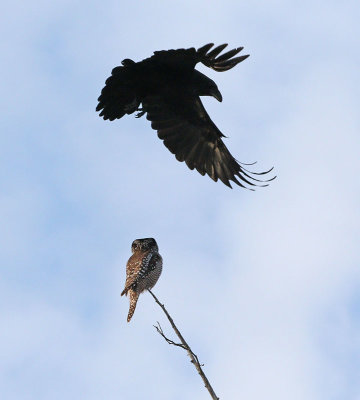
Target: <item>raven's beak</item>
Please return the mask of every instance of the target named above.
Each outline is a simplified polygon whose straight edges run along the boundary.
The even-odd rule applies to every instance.
[[[211,90],[211,96],[212,96],[220,102],[222,102],[222,96],[220,92],[217,88],[215,88]]]

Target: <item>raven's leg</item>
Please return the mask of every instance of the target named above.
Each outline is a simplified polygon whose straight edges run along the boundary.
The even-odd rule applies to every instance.
[[[137,111],[138,111],[135,116],[137,118],[139,118],[143,116],[143,115],[147,112],[142,109],[144,108],[138,108]]]

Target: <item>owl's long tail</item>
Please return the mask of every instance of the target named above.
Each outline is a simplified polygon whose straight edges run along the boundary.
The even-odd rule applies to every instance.
[[[128,314],[127,318],[127,322],[131,322],[130,321],[135,311],[136,305],[138,300],[139,294],[132,290],[129,290],[128,292],[130,301],[130,305]]]

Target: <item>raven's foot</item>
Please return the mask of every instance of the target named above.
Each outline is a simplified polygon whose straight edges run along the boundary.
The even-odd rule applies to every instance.
[[[142,109],[143,108],[138,108],[137,111],[138,111],[136,115],[134,116],[137,118],[139,118],[143,116],[143,115],[147,112]]]

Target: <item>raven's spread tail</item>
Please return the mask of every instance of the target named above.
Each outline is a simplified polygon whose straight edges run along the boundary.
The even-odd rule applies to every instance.
[[[111,121],[122,117],[126,114],[130,114],[134,112],[138,109],[140,102],[137,98],[135,84],[136,80],[133,65],[136,63],[128,58],[122,61],[123,66],[115,67],[112,71],[112,75],[106,80],[105,85],[98,99],[99,102],[96,108],[96,111],[101,111],[100,116]]]

